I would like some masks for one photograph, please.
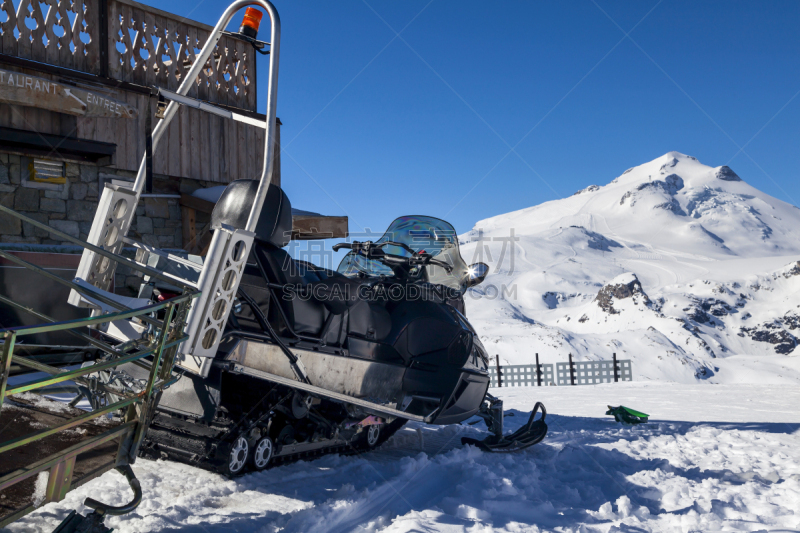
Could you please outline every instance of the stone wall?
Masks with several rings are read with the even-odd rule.
[[[35,182],[28,180],[27,157],[18,154],[0,153],[0,203],[64,233],[82,240],[87,238],[94,218],[101,189],[111,179],[133,182],[136,173],[85,163],[66,162],[67,181],[64,185]],[[140,200],[129,236],[150,245],[161,248],[180,248],[184,246],[182,235],[181,210],[178,197],[182,193],[189,193],[198,188],[219,185],[215,183],[155,175],[153,194],[163,197],[145,197]],[[46,231],[12,217],[0,216],[0,243],[63,244],[62,240],[54,237]],[[198,220],[198,227],[206,221]]]

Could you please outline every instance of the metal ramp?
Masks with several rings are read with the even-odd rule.
[[[45,503],[62,500],[69,490],[113,468],[127,474],[146,431],[149,413],[154,409],[159,392],[175,381],[172,371],[178,347],[186,338],[184,334],[185,321],[191,302],[200,293],[191,286],[183,285],[183,294],[162,302],[133,309],[125,305],[126,300],[88,284],[66,280],[1,249],[0,256],[32,272],[31,282],[35,283],[38,274],[68,287],[87,302],[95,302],[92,317],[60,322],[21,303],[0,295],[0,303],[38,318],[40,325],[13,327],[2,330],[2,354],[0,360],[0,436],[0,495],[0,528]],[[67,332],[93,353],[94,360],[79,367],[46,364],[29,355],[31,350],[17,350],[26,337],[54,331]],[[60,239],[76,244],[109,261],[113,260],[149,275],[164,278],[160,272],[93,245],[80,241],[0,205],[0,212],[46,230]],[[64,392],[71,390],[90,399],[91,410],[85,411],[47,400],[36,394]],[[126,380],[121,365],[134,363],[148,371],[146,380]],[[122,330],[127,328],[138,334],[126,342],[114,342],[110,329]],[[87,505],[108,515],[119,510],[96,501],[87,501]],[[37,493],[36,486],[44,472],[46,481],[43,495]],[[18,375],[12,377],[12,369],[34,379],[20,382]]]

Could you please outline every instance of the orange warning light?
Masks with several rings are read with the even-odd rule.
[[[257,35],[263,13],[256,8],[248,7],[246,10],[239,33],[250,38],[255,39]]]

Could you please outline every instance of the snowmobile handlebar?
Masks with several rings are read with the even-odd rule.
[[[392,241],[377,242],[367,241],[362,242],[356,241],[349,243],[339,243],[333,246],[333,250],[337,251],[343,248],[348,248],[352,250],[357,251],[362,249],[369,250],[373,248],[382,248],[385,246],[390,245],[399,247],[407,251],[412,254],[418,253],[406,244]]]
[[[388,265],[405,265],[409,266],[426,265],[434,265],[442,267],[450,274],[454,267],[448,263],[433,258],[430,254],[423,252],[417,252],[405,244],[392,241],[387,241],[376,243],[369,241],[360,242],[354,241],[350,243],[338,243],[333,246],[333,251],[338,251],[344,248],[352,250],[352,251],[369,259],[380,261]],[[407,251],[413,255],[410,256],[402,256],[385,253],[382,248],[386,246],[397,246]]]

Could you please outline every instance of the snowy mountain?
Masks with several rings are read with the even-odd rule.
[[[509,364],[530,363],[538,351],[542,363],[566,362],[569,352],[578,360],[610,359],[612,353],[633,360],[634,379],[727,382],[758,380],[800,382],[800,299],[800,209],[768,195],[749,185],[727,166],[710,168],[691,156],[673,152],[629,170],[604,186],[592,185],[570,197],[480,221],[460,239],[465,261],[484,261],[493,269],[483,284],[471,290],[467,298],[467,311],[490,352]]]

